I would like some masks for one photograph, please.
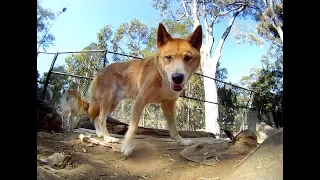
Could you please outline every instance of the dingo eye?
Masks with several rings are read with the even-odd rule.
[[[191,56],[187,55],[184,57],[185,62],[186,61],[189,61],[193,58]]]
[[[167,55],[166,57],[165,55],[165,59],[170,60],[172,59],[172,56],[171,55]]]

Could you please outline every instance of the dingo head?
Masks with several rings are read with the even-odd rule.
[[[187,39],[173,38],[166,30],[163,24],[160,23],[158,28],[157,39],[157,47],[156,58],[159,70],[159,74],[160,73],[163,79],[168,80],[167,82],[169,83],[172,90],[178,92],[182,90],[184,85],[193,73],[196,71],[200,64],[200,50],[202,43],[202,27],[199,25],[194,31]]]

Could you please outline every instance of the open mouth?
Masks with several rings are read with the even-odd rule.
[[[181,91],[183,89],[183,85],[181,84],[171,84],[171,88],[175,91]]]

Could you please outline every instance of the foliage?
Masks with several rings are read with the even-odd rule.
[[[53,85],[54,86],[52,90],[53,94],[52,100],[55,104],[52,105],[58,105],[60,101],[62,96],[62,92],[68,88],[68,84],[69,84],[67,76],[64,76],[56,74],[51,74],[49,84]],[[37,95],[41,95],[43,91],[44,86],[47,76],[48,73],[46,71],[40,79],[40,81],[38,91],[39,94]],[[65,66],[59,66],[53,68],[53,71],[64,72],[66,72]]]
[[[166,29],[168,32],[170,34],[174,37],[186,38],[192,31],[192,26],[191,22],[187,20],[183,21],[177,22],[171,19],[166,19],[162,21],[162,22],[166,28]],[[152,27],[150,30],[148,41],[146,48],[141,51],[144,56],[145,57],[149,57],[153,56],[156,49],[157,27]]]
[[[282,43],[283,41],[282,37],[283,29],[283,0],[278,1],[272,0],[268,2],[260,0],[251,0],[250,3],[252,8],[256,9],[255,13],[248,14],[257,22],[258,22],[257,26],[253,29],[250,25],[240,24],[236,25],[236,27],[233,32],[233,37],[237,40],[239,44],[242,43],[247,42],[261,46],[263,45],[265,40],[282,47]]]
[[[274,62],[270,61],[270,57],[278,55],[271,54],[270,49],[267,55],[263,55],[262,63],[263,67],[259,69],[255,69],[255,70],[250,76],[246,76],[242,78],[243,84],[248,85],[252,89],[259,93],[254,95],[254,99],[251,105],[260,111],[282,111],[282,107],[283,85],[283,77],[282,62],[283,60],[282,55],[275,57],[277,58]]]
[[[53,35],[49,33],[44,37],[45,34],[48,30],[51,21],[54,20],[55,16],[53,12],[49,9],[45,9],[40,5],[39,0],[37,0],[37,44],[45,50],[51,45],[53,44],[53,42],[55,39]]]
[[[253,67],[251,70],[250,75],[243,77],[239,84],[255,91],[252,95],[249,101],[249,94],[239,99],[237,104],[245,104],[246,100],[250,106],[259,111],[257,112],[264,113],[269,111],[276,112],[282,112],[283,106],[282,107],[283,87],[283,50],[282,52],[283,44],[283,4],[282,0],[278,1],[273,0],[269,1],[256,0],[254,1],[249,1],[252,7],[256,8],[257,12],[249,14],[258,24],[255,29],[248,25],[237,25],[234,30],[233,35],[239,43],[248,42],[262,47],[267,41],[270,44],[266,54],[262,56],[261,60],[262,68]]]
[[[99,53],[94,52],[80,52],[82,53],[72,55],[67,57],[65,60],[67,68],[67,73],[86,77],[91,78],[94,76],[97,71],[103,67],[103,61],[100,59],[102,58]],[[78,92],[82,95],[80,96],[86,97],[87,95],[91,80],[90,79],[80,78],[69,77],[68,79],[69,87],[79,91]],[[91,44],[83,49],[85,51],[85,50],[89,50],[96,49],[97,45],[98,44],[92,43]]]

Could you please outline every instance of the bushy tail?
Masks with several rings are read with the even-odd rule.
[[[99,114],[99,107],[97,103],[96,105],[96,102],[93,97],[95,96],[95,91],[97,78],[95,78],[91,81],[87,94],[89,100],[89,104],[88,115],[90,119],[91,120],[97,119],[96,118]]]
[[[90,101],[91,97],[94,95],[93,92],[94,94],[93,89],[93,85],[95,84],[96,78],[94,78],[91,82],[89,88],[87,92],[87,96]]]

